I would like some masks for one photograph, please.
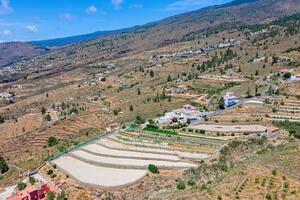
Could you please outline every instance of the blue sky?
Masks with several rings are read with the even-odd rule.
[[[193,10],[212,5],[216,5],[232,1],[230,0],[0,0],[0,42],[7,41],[26,41],[48,39],[75,35],[89,33],[102,30],[113,30],[132,26],[139,25],[158,20],[177,14]]]

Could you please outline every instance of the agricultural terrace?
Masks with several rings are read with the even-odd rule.
[[[148,168],[150,164],[155,166],[159,169],[172,169],[179,170],[191,168],[196,168],[202,160],[210,158],[211,155],[225,143],[221,141],[213,141],[174,134],[170,134],[165,130],[152,132],[148,129],[136,131],[122,131],[104,137],[86,145],[76,149],[53,160],[51,163],[57,167],[57,169],[71,177],[80,184],[93,187],[116,188],[129,185],[139,181],[148,173]]]

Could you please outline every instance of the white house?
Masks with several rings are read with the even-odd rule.
[[[291,79],[290,77],[291,81],[300,81],[300,74],[295,75],[291,76]]]
[[[230,107],[236,104],[237,102],[237,98],[233,92],[227,92],[225,96],[224,97],[225,105],[226,107]]]
[[[178,109],[171,111],[173,112],[164,113],[166,114],[162,117],[158,118],[158,120],[157,120],[159,124],[170,124],[175,117],[179,123],[187,123],[189,120],[191,124],[194,124],[200,121],[204,114],[192,106],[190,105],[185,105],[182,109]]]

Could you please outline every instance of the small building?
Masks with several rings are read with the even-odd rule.
[[[13,99],[13,95],[9,93],[0,93],[0,98],[7,99],[5,100],[9,101]]]
[[[162,117],[158,118],[157,122],[160,124],[169,124],[173,123],[173,120],[176,119],[176,122],[183,123],[188,123],[195,124],[200,121],[203,115],[204,114],[191,105],[184,105],[183,108],[174,110],[172,112],[168,112]]]
[[[224,95],[225,106],[228,107],[234,106],[237,102],[237,98],[233,92],[227,92],[225,96]]]
[[[298,75],[292,75],[290,79],[292,81],[300,81],[300,74],[296,74]]]
[[[55,193],[59,193],[59,191],[55,186],[48,182],[49,183],[44,184],[38,183],[34,185],[30,186],[19,192],[18,192],[12,196],[7,198],[7,200],[42,200],[46,199],[48,193],[51,192]]]

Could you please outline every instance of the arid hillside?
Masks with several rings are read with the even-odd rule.
[[[29,43],[19,42],[10,42],[6,43],[1,43],[0,46],[0,67],[19,61],[30,58],[34,56],[39,55],[43,53],[47,52],[47,49],[28,44]]]

